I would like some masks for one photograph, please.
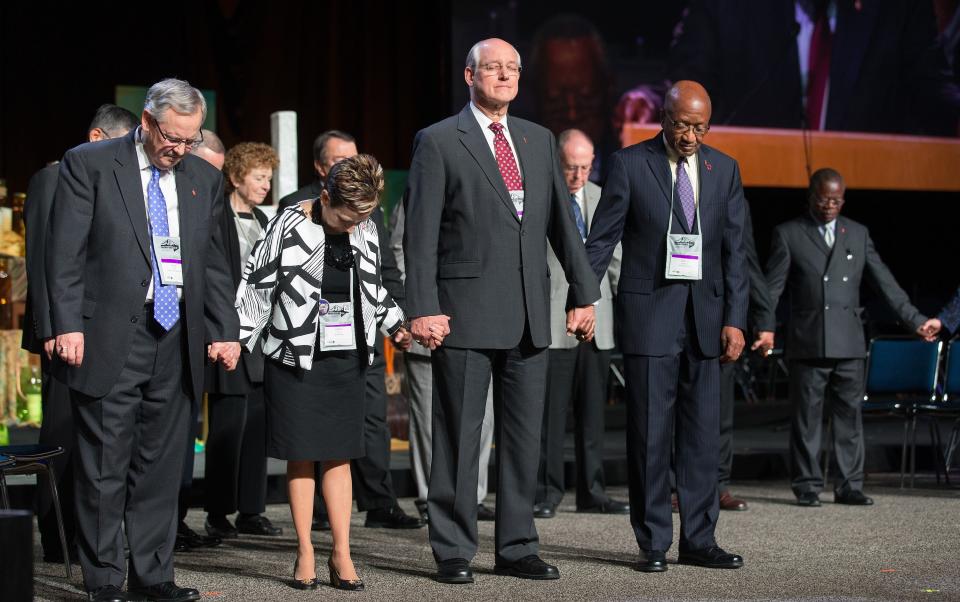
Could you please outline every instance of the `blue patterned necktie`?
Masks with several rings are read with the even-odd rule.
[[[587,230],[583,214],[577,200],[576,194],[570,194],[570,202],[577,227],[582,239],[586,240],[587,236]]]
[[[168,332],[176,323],[180,316],[176,285],[161,285],[160,273],[156,251],[151,243],[153,266],[154,302],[154,319]],[[169,236],[169,226],[165,199],[159,185],[160,170],[154,166],[147,188],[147,199],[148,215],[151,226],[153,236]]]
[[[676,194],[679,198],[687,221],[688,229],[692,232],[693,228],[696,210],[694,192],[691,183],[684,167],[687,162],[687,157],[680,156],[677,163],[676,186]]]

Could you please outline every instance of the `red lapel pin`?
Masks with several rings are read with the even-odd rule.
[[[193,196],[196,197],[197,195],[196,190],[194,189],[191,190]]]
[[[704,164],[705,166],[708,171],[712,171],[712,165],[709,161],[705,159],[704,162]]]

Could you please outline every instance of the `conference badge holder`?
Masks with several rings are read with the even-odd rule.
[[[153,246],[160,273],[160,278],[162,285],[170,285],[183,286],[182,259],[180,237],[153,235]]]
[[[671,188],[671,198],[669,218],[666,239],[666,255],[665,278],[676,280],[702,280],[702,228],[699,211],[700,203],[696,203],[696,223],[697,233],[685,234],[671,234],[674,203],[674,188]]]
[[[349,269],[350,277],[350,300],[346,302],[330,302],[324,299],[319,299],[320,339],[320,351],[334,351],[353,350],[357,348],[354,324],[354,303],[353,282],[354,268]]]

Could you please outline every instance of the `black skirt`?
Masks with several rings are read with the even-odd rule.
[[[316,353],[310,371],[281,364],[269,359],[265,361],[264,381],[267,422],[267,456],[280,459],[323,461],[364,457],[364,402],[367,355],[365,347],[361,344],[357,350]]]

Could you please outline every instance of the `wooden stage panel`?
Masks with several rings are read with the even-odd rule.
[[[960,139],[839,132],[807,132],[811,170],[829,166],[839,171],[845,178],[848,188],[917,191],[960,191]],[[716,126],[706,136],[705,143],[721,150],[739,160],[744,186],[755,187],[806,188],[808,180],[805,167],[804,134],[799,130],[748,128]],[[627,145],[648,139],[660,130],[660,124],[626,125],[624,135]]]

